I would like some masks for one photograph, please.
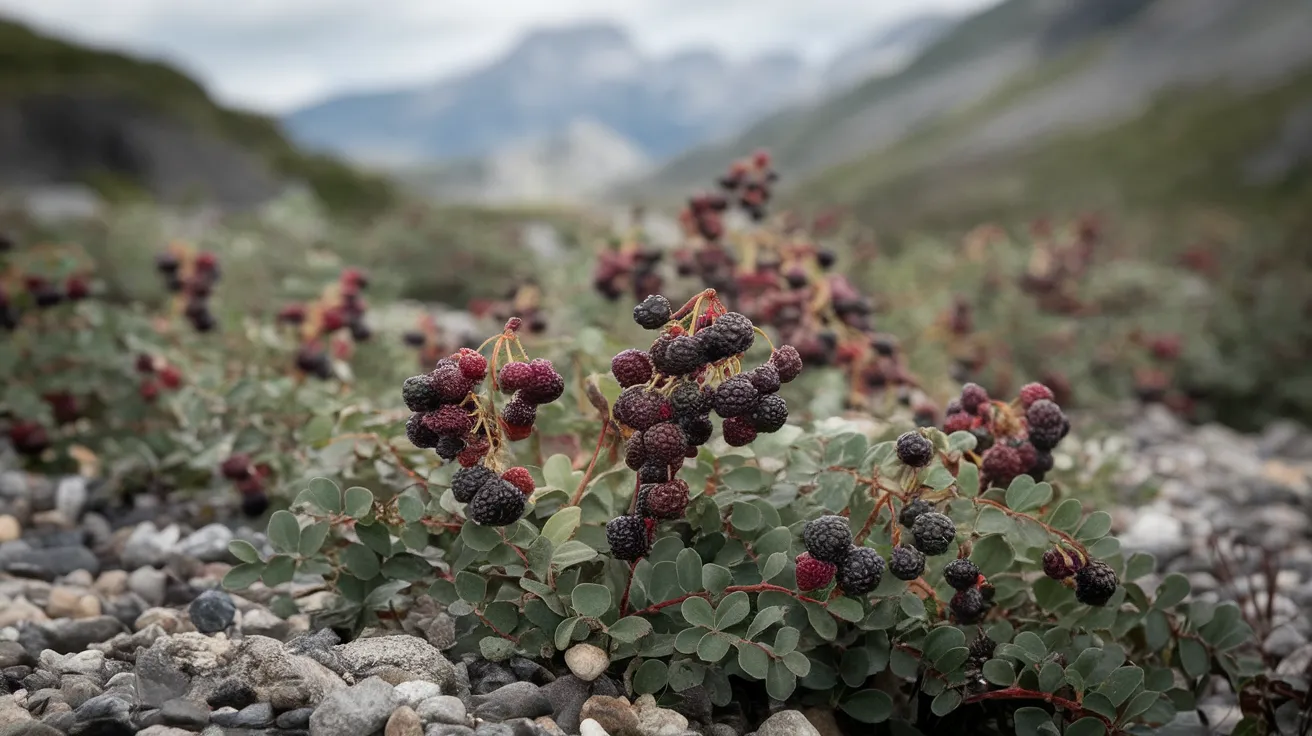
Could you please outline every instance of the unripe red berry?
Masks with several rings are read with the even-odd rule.
[[[804,552],[796,558],[796,577],[798,589],[803,592],[807,592],[823,588],[831,582],[837,570],[837,565],[813,558],[809,553]]]
[[[530,472],[524,467],[517,466],[509,469],[504,472],[501,477],[512,484],[526,496],[530,495],[535,491],[536,487]]]

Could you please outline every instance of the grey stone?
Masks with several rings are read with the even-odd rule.
[[[218,725],[228,728],[265,728],[274,724],[275,719],[273,706],[268,703],[256,703],[247,706],[236,712],[212,713],[209,720]]]
[[[547,685],[540,688],[540,692],[548,699],[552,708],[552,717],[561,728],[569,733],[576,733],[580,725],[580,712],[583,705],[592,694],[589,684],[572,675],[566,675]]]
[[[591,682],[605,672],[610,663],[609,657],[605,651],[594,645],[579,642],[565,652],[565,661],[572,674],[584,681]]]
[[[718,723],[711,725],[705,729],[704,736],[741,736],[740,732],[734,727],[727,724]]]
[[[152,522],[142,521],[133,531],[125,543],[119,558],[124,568],[131,569],[146,566],[162,566],[180,539],[180,528],[176,525],[170,525],[163,529],[157,529]]]
[[[63,619],[43,625],[41,629],[46,638],[48,648],[60,653],[82,652],[88,649],[90,645],[108,641],[118,634],[129,631],[123,622],[111,616],[98,616],[84,619]]]
[[[552,714],[552,704],[537,686],[524,681],[507,685],[489,694],[473,696],[472,701],[474,707],[473,714],[480,719],[491,721],[502,721],[518,718],[532,718]]]
[[[93,675],[99,678],[105,666],[105,658],[103,652],[92,650],[60,655],[51,650],[44,650],[39,657],[41,667],[57,674],[74,674]]]
[[[75,711],[78,723],[74,733],[116,733],[123,732],[132,733],[134,729],[131,720],[131,703],[113,694],[104,694],[87,701]]]
[[[424,732],[425,736],[475,736],[475,731],[468,727],[449,724],[433,724],[428,726]]]
[[[401,703],[416,709],[424,701],[441,695],[441,688],[435,683],[422,680],[415,680],[401,683],[395,686],[396,692]]]
[[[461,663],[466,666],[471,686],[471,693],[475,695],[484,695],[507,685],[518,681],[518,679],[510,669],[500,663],[479,659]]]
[[[358,736],[371,733],[384,727],[388,718],[398,705],[399,701],[393,686],[376,677],[370,677],[351,687],[330,693],[316,709],[310,719],[310,736]]]
[[[777,712],[760,725],[757,730],[757,736],[821,736],[820,732],[809,722],[801,712],[794,710],[785,710]]]
[[[143,729],[137,732],[137,736],[193,736],[193,731],[186,729],[157,724]]]
[[[212,523],[201,528],[181,540],[176,546],[176,552],[195,558],[203,562],[215,562],[224,561],[229,558],[228,545],[233,539],[233,533],[228,527],[217,523]]]
[[[395,709],[387,720],[384,731],[384,736],[423,736],[423,726],[420,718],[414,710],[408,706],[402,705]]]
[[[207,698],[207,703],[213,708],[231,707],[236,709],[240,709],[257,701],[258,697],[255,691],[248,683],[236,678],[225,678],[216,685]]]
[[[53,688],[44,688],[30,693],[27,698],[26,707],[31,714],[39,716],[51,709],[53,705],[60,703],[68,705],[61,690]]]
[[[555,680],[557,676],[538,663],[523,657],[512,657],[508,662],[509,668],[518,681],[526,681],[541,685],[545,685]]]
[[[1308,642],[1307,637],[1291,624],[1285,624],[1274,629],[1263,644],[1263,651],[1275,657],[1283,659],[1291,654],[1300,647]]]
[[[243,634],[265,636],[283,641],[291,630],[291,623],[262,608],[253,608],[242,612],[240,627]]]
[[[59,722],[68,724],[66,728],[43,722],[34,722],[30,721],[9,723],[0,728],[0,736],[65,736],[76,722],[76,718],[70,714],[60,714]]]
[[[188,614],[194,626],[202,633],[213,633],[225,630],[232,625],[236,612],[236,608],[231,596],[223,591],[215,589],[205,591],[193,600],[188,608]]]
[[[315,709],[311,708],[300,708],[294,710],[288,711],[281,714],[276,719],[275,724],[278,728],[287,730],[300,729],[308,729],[310,718]]]
[[[67,476],[59,481],[55,493],[55,509],[71,522],[75,522],[79,518],[86,503],[88,495],[86,479],[80,476]]]
[[[99,573],[100,565],[99,560],[93,552],[83,545],[45,548],[41,549],[19,548],[0,550],[0,569],[17,576],[30,577],[50,581],[78,570],[86,570],[94,575]]]
[[[459,725],[467,723],[467,713],[465,705],[458,697],[438,695],[422,701],[416,709],[419,716],[424,722],[446,723]]]
[[[76,728],[77,720],[76,714],[71,710],[61,710],[45,714],[41,718],[40,725],[45,728],[54,728],[58,734],[65,734]],[[48,731],[40,730],[25,730],[20,732],[27,736],[48,733]]]
[[[149,649],[143,651],[138,655],[133,672],[138,692],[142,705],[149,707],[160,707],[166,702],[181,697],[187,693],[191,686],[191,678],[183,672],[168,652],[168,640],[159,638]]]
[[[150,606],[160,606],[164,603],[167,580],[167,573],[152,567],[141,567],[130,573],[127,584],[129,589],[138,596]]]
[[[160,711],[162,720],[166,724],[190,728],[190,730],[201,730],[210,723],[210,711],[208,707],[189,700],[179,698],[168,701],[161,706]]]
[[[30,665],[34,660],[19,643],[11,641],[0,641],[0,669],[23,665]]]
[[[351,674],[360,679],[374,675],[380,669],[392,667],[410,673],[417,679],[423,679],[437,683],[445,693],[453,693],[456,689],[456,677],[454,667],[439,650],[423,639],[408,635],[398,635],[361,639],[334,647],[334,651]]]
[[[242,641],[230,657],[228,674],[249,683],[261,701],[271,702],[277,710],[290,710],[319,703],[329,692],[346,687],[340,677],[308,657],[287,652],[279,641],[267,637],[251,636]]]
[[[60,691],[65,701],[71,708],[76,709],[89,700],[104,693],[102,687],[92,678],[82,675],[65,675],[62,679]]]

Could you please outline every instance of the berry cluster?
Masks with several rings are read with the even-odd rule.
[[[405,331],[402,336],[403,343],[416,351],[420,366],[425,368],[434,364],[444,356],[450,354],[464,343],[454,340],[447,336],[432,314],[425,312],[419,318],[415,329]]]
[[[650,295],[633,309],[634,319],[642,328],[661,331],[648,350],[626,349],[614,356],[610,367],[622,390],[613,407],[613,416],[627,438],[624,463],[638,474],[632,514],[613,519],[606,528],[612,550],[619,559],[634,561],[646,555],[657,520],[681,518],[689,501],[689,486],[676,476],[685,459],[693,456],[713,435],[712,412],[722,418],[722,437],[731,447],[748,445],[761,433],[777,432],[788,421],[788,406],[777,390],[800,374],[803,364],[795,349],[787,345],[773,351],[768,362],[743,372],[741,358],[755,343],[756,329],[745,315],[725,310],[713,290],[706,290],[675,311],[664,296]]]
[[[45,427],[36,422],[23,420],[13,423],[8,430],[9,440],[15,451],[21,455],[32,457],[37,457],[46,451],[51,445],[50,437]]]
[[[1184,347],[1182,336],[1173,333],[1157,334],[1145,334],[1136,330],[1130,334],[1128,341],[1133,350],[1137,364],[1133,372],[1133,388],[1136,398],[1143,404],[1162,404],[1184,417],[1191,417],[1195,410],[1195,402],[1207,394],[1180,383],[1178,365]]]
[[[180,297],[184,316],[196,331],[203,333],[211,331],[218,325],[210,308],[209,301],[214,287],[221,277],[217,256],[209,251],[196,252],[181,243],[174,243],[156,257],[156,269],[163,279],[167,290]]]
[[[407,437],[416,447],[433,450],[446,461],[456,460],[463,468],[455,473],[452,487],[456,500],[467,505],[468,518],[481,525],[505,526],[516,522],[523,513],[527,496],[534,490],[533,481],[524,468],[512,468],[498,475],[500,452],[505,442],[523,440],[532,432],[538,406],[555,401],[564,393],[564,380],[547,359],[528,360],[516,335],[522,321],[512,317],[493,345],[491,363],[481,352],[467,348],[439,361],[431,372],[406,379],[401,389],[402,399],[412,414],[406,424]],[[500,412],[495,406],[493,390],[514,395]],[[511,358],[514,347],[526,360],[500,363],[502,353]],[[492,377],[492,391],[477,390],[490,373]]]
[[[27,301],[40,310],[48,309],[66,301],[75,303],[91,296],[91,285],[87,276],[81,273],[75,273],[64,280],[62,286],[46,275],[25,272],[15,265],[0,269],[0,330],[10,332],[18,327],[22,313],[22,302]],[[0,233],[0,242],[4,246],[0,253],[13,249],[13,241]],[[10,291],[21,279],[22,291]]]
[[[180,369],[159,357],[143,353],[137,356],[135,363],[136,370],[142,377],[138,390],[140,397],[148,403],[153,403],[158,397],[163,389],[176,390],[182,385],[182,373]]]
[[[632,294],[634,299],[639,299],[645,294],[660,292],[663,284],[662,278],[656,270],[663,256],[662,251],[643,242],[640,234],[635,232],[625,239],[615,238],[610,240],[600,254],[593,273],[593,284],[598,293],[610,301],[617,301],[627,293]]]
[[[772,196],[772,187],[778,179],[778,174],[772,167],[770,153],[762,150],[754,153],[751,157],[733,162],[725,175],[720,178],[718,183],[725,192],[735,198],[738,205],[754,220],[759,221],[765,218],[765,209]]]
[[[309,303],[292,303],[281,308],[276,317],[277,323],[297,328],[300,344],[295,360],[297,371],[326,381],[335,375],[328,352],[324,347],[324,342],[329,340],[334,356],[345,361],[353,352],[352,344],[368,341],[372,336],[372,329],[363,321],[368,307],[360,293],[368,286],[368,277],[356,267],[342,270],[337,281],[325,288],[318,299]]]
[[[267,493],[267,481],[272,475],[271,467],[263,463],[255,464],[247,453],[234,453],[221,464],[219,469],[222,476],[234,483],[241,497],[241,507],[244,513],[251,517],[259,517],[269,508],[269,499]]]
[[[1091,606],[1103,606],[1110,600],[1119,584],[1118,577],[1109,565],[1099,560],[1089,559],[1084,552],[1061,544],[1048,549],[1043,555],[1042,560],[1044,572],[1047,576],[1073,588],[1078,601]]]
[[[1007,487],[1017,476],[1027,474],[1041,482],[1053,466],[1052,451],[1070,430],[1070,423],[1058,405],[1051,389],[1041,383],[1031,383],[1022,387],[1018,399],[1011,404],[992,400],[986,390],[977,384],[969,383],[963,387],[960,397],[948,404],[943,424],[945,432],[969,431],[977,437],[976,452],[980,454],[981,481],[987,486]]]

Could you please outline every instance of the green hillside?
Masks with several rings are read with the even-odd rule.
[[[90,48],[47,36],[19,23],[0,19],[0,104],[36,95],[87,93],[131,101],[159,114],[230,141],[261,156],[277,174],[306,182],[324,203],[337,212],[374,211],[388,203],[392,197],[391,187],[383,179],[361,173],[334,159],[297,150],[283,134],[275,120],[255,114],[228,109],[216,103],[195,80],[166,64],[105,50]]]

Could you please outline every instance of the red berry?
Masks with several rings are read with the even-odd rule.
[[[751,422],[750,417],[734,417],[724,420],[722,427],[723,436],[730,446],[738,447],[748,445],[757,437],[757,430]]]
[[[968,383],[962,388],[961,397],[961,403],[963,408],[967,413],[974,414],[978,413],[981,406],[989,404],[989,396],[986,390],[977,384],[973,383]]]
[[[474,428],[474,420],[461,405],[451,404],[445,404],[437,410],[425,414],[422,421],[425,428],[441,436],[456,437],[463,436]]]
[[[775,368],[778,373],[780,382],[787,383],[795,379],[801,372],[803,368],[803,361],[798,350],[791,345],[784,345],[773,352],[769,361]]]
[[[564,392],[564,378],[554,368],[550,360],[544,359],[535,359],[529,363],[532,373],[529,383],[523,387],[523,392],[521,398],[531,403],[540,405],[552,402],[559,398]]]
[[[181,386],[182,380],[182,376],[181,371],[175,366],[171,365],[167,365],[159,371],[160,382],[167,388],[171,390],[175,390]]]
[[[330,333],[338,330],[346,326],[347,322],[345,312],[339,308],[332,308],[325,311],[322,316],[321,329],[323,333]]]
[[[1052,402],[1055,398],[1053,392],[1046,386],[1040,383],[1029,383],[1022,387],[1019,394],[1023,407],[1027,409],[1036,401],[1044,398]]]
[[[251,474],[251,469],[250,464],[251,458],[246,453],[239,453],[231,456],[224,461],[220,467],[221,474],[226,478],[236,481],[246,480]]]
[[[198,271],[205,272],[213,271],[217,266],[217,257],[214,253],[207,251],[202,251],[197,256],[195,260],[195,266]]]
[[[534,371],[528,362],[510,362],[501,367],[498,377],[498,383],[501,390],[505,393],[513,393],[526,387],[533,381]]]
[[[804,592],[812,591],[825,587],[832,581],[837,569],[836,565],[813,558],[809,553],[804,552],[796,558],[796,578],[798,589]]]
[[[958,412],[947,416],[944,422],[944,431],[948,434],[959,431],[967,431],[971,428],[975,418],[964,412]]]
[[[457,460],[462,467],[470,467],[479,463],[488,452],[490,446],[486,438],[480,436],[476,438],[468,438],[465,447],[457,456]]]
[[[644,351],[636,349],[627,349],[613,356],[610,369],[622,388],[643,384],[651,380],[653,372],[653,366],[650,356]]]
[[[462,402],[473,388],[473,382],[465,376],[457,365],[452,363],[445,363],[440,365],[429,374],[432,380],[433,389],[439,402],[443,404],[456,404]]]
[[[1006,445],[999,444],[992,447],[983,454],[981,468],[983,474],[991,485],[1005,488],[1018,476],[1024,473],[1028,466],[1024,464],[1021,453],[1016,449]]]
[[[276,317],[276,321],[280,323],[293,324],[300,324],[305,320],[306,312],[304,305],[300,304],[288,304],[280,309]]]
[[[663,422],[650,427],[642,433],[642,445],[647,459],[653,459],[669,464],[680,463],[684,457],[687,446],[685,435],[676,424],[669,422]]]
[[[458,362],[459,369],[464,376],[469,379],[476,382],[481,381],[486,375],[488,365],[485,357],[475,351],[468,349],[462,349]]]
[[[501,477],[516,487],[526,496],[532,495],[536,487],[532,477],[529,471],[523,467],[516,466],[509,469],[503,473]]]
[[[139,387],[139,394],[144,401],[151,402],[155,401],[159,394],[159,384],[150,379],[146,379]]]
[[[89,286],[85,277],[81,276],[72,276],[67,281],[65,287],[65,293],[68,299],[73,300],[78,300],[86,298],[90,293]]]
[[[532,433],[533,425],[519,425],[511,424],[502,419],[501,424],[506,437],[509,441],[520,441],[527,438]]]

